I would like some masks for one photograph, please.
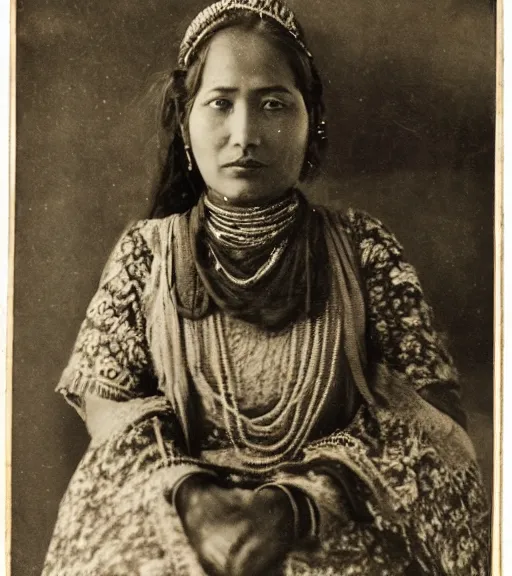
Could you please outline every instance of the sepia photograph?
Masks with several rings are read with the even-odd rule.
[[[494,0],[240,0],[56,1],[17,0],[15,7],[15,142],[13,224],[10,574],[20,576],[490,576],[496,512],[496,403],[495,266],[499,222],[496,218],[496,78],[497,8]]]

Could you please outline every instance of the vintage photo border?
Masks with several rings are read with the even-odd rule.
[[[0,483],[0,498],[5,504],[0,515],[0,532],[4,535],[0,544],[0,550],[4,559],[0,568],[0,573],[10,574],[11,467],[11,458],[12,372],[11,368],[12,354],[12,299],[13,277],[14,208],[15,114],[15,59],[16,55],[15,32],[16,19],[15,0],[8,2],[0,2],[0,416],[0,423],[0,459],[5,463]]]
[[[510,246],[512,242],[512,233],[509,228],[507,237],[503,224],[507,207],[506,190],[512,195],[512,166],[504,164],[504,151],[512,148],[512,119],[504,113],[505,103],[512,100],[512,41],[505,42],[504,30],[512,30],[512,5],[505,12],[503,0],[497,0],[496,149],[495,193],[495,271],[494,436],[493,517],[492,575],[507,574],[507,566],[512,572],[512,515],[504,513],[512,508],[512,426],[504,415],[512,412],[511,394],[503,396],[504,383],[512,372],[512,360],[508,359],[505,350],[512,351],[510,339],[505,347],[503,335],[512,329],[512,313],[510,309],[512,286],[505,281],[512,277],[512,257],[505,247],[507,238]],[[0,484],[0,497],[5,502],[4,513],[0,515],[0,531],[5,534],[0,546],[5,559],[5,573],[10,574],[10,445],[11,411],[12,307],[14,219],[15,110],[15,57],[16,1],[0,2],[0,265],[0,406],[4,424],[0,427],[4,442],[0,442],[0,456],[5,463],[4,475]],[[509,218],[512,218],[512,210],[508,205]]]
[[[497,0],[496,20],[496,104],[495,145],[495,211],[494,228],[495,248],[494,261],[495,267],[494,284],[494,393],[493,414],[494,418],[493,441],[494,450],[493,457],[492,532],[492,551],[491,564],[492,574],[506,574],[506,561],[512,567],[512,553],[507,543],[511,535],[510,530],[506,533],[504,523],[504,510],[511,509],[505,505],[505,478],[508,474],[503,465],[506,461],[503,440],[505,407],[503,394],[504,388],[504,333],[505,329],[504,282],[504,186],[505,178],[504,167],[504,0]],[[508,501],[510,507],[510,482],[508,482]]]

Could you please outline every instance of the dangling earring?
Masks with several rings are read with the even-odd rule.
[[[193,167],[193,163],[192,159],[191,150],[190,146],[187,144],[185,144],[184,149],[185,149],[185,153],[187,160],[188,164],[187,165],[188,171],[192,171]]]
[[[184,149],[187,160],[187,168],[189,172],[193,170],[193,162],[192,157],[191,148],[188,142],[188,139],[185,134],[186,134],[183,123],[178,119],[181,135],[181,137],[184,144]],[[177,100],[175,99],[176,114],[179,119],[179,106]]]
[[[327,140],[327,129],[326,122],[327,121],[324,120],[320,121],[317,127],[317,135],[320,141],[324,141]]]

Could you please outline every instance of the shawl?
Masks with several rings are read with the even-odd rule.
[[[343,335],[343,349],[356,386],[364,400],[351,422],[327,435],[307,442],[299,455],[252,479],[254,483],[277,482],[304,490],[315,500],[320,514],[318,547],[297,547],[286,560],[283,576],[348,573],[358,576],[373,574],[481,576],[487,573],[488,529],[488,506],[471,444],[462,427],[422,398],[421,389],[429,386],[421,372],[391,372],[389,363],[369,370],[364,344],[365,308],[370,326],[375,302],[366,276],[364,293],[358,282],[358,261],[364,270],[365,255],[354,258],[351,243],[368,246],[369,230],[379,230],[378,254],[389,237],[377,221],[365,218],[365,235],[349,236],[353,221],[319,208],[333,277],[344,297],[340,318]],[[190,407],[194,404],[183,353],[180,320],[173,298],[176,259],[172,242],[180,237],[180,216],[163,220],[139,223],[134,233],[125,236],[114,259],[107,290],[101,289],[92,304],[68,372],[59,389],[76,402],[85,389],[108,398],[129,399],[113,430],[94,439],[77,469],[65,495],[43,572],[44,576],[67,574],[126,574],[188,576],[204,574],[182,528],[181,522],[168,498],[177,480],[194,471],[213,471],[236,487],[250,487],[247,471],[195,458],[184,444],[181,431],[185,431],[190,444],[193,427]],[[95,348],[98,316],[105,319],[109,337],[120,335],[130,355],[130,373],[104,361],[92,371],[87,361],[106,358]],[[369,520],[349,519],[344,511],[345,496],[337,477],[337,472],[351,471],[351,489],[370,516]],[[167,395],[155,397],[141,384],[142,367],[152,363]],[[125,336],[128,321],[150,355],[138,356],[137,340]],[[380,267],[387,257],[394,266],[394,256],[399,252],[394,241],[374,265]],[[444,361],[442,348],[436,347],[435,375]],[[432,332],[428,329],[424,342],[431,342]],[[138,232],[142,228],[147,234],[147,243]],[[112,331],[112,313],[118,323]],[[445,370],[444,385],[451,387]],[[109,289],[115,296],[109,306]]]
[[[316,208],[322,219],[330,266],[342,297],[342,344],[349,374],[349,378],[378,421],[380,416],[391,407],[396,410],[406,411],[411,421],[429,429],[439,440],[441,451],[447,452],[443,440],[448,432],[452,435],[459,448],[446,455],[449,461],[460,463],[460,457],[474,459],[474,452],[470,440],[462,429],[434,408],[426,412],[425,407],[430,405],[418,396],[403,379],[389,378],[385,372],[377,371],[370,383],[365,343],[365,303],[361,284],[350,241],[344,229],[341,217],[323,208]],[[160,221],[154,230],[155,253],[150,280],[147,287],[145,304],[147,320],[146,330],[155,370],[161,388],[169,400],[177,417],[190,453],[195,453],[191,431],[195,422],[193,394],[185,358],[184,347],[179,311],[176,302],[176,249],[183,249],[183,216],[176,215]],[[176,344],[171,347],[167,346],[170,341]]]

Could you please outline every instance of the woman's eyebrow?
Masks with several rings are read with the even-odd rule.
[[[268,92],[279,93],[291,94],[291,91],[284,86],[280,85],[270,85],[272,86],[267,86],[255,89],[255,92],[262,93]]]
[[[256,88],[251,90],[251,92],[258,93],[270,93],[268,92],[276,93],[291,94],[290,90],[284,86],[280,85],[270,85]],[[211,88],[206,92],[211,93],[219,92],[222,93],[235,93],[240,91],[240,89],[236,87],[224,86],[216,86]]]
[[[229,93],[233,93],[238,91],[239,89],[235,87],[219,86],[215,86],[213,87],[208,89],[207,92],[210,93],[216,92]]]

